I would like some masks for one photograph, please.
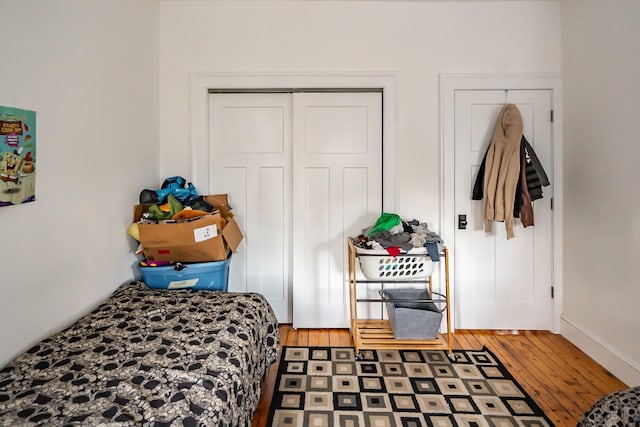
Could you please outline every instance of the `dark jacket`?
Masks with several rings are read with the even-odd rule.
[[[527,187],[532,201],[537,200],[542,198],[542,187],[551,185],[546,173],[541,163],[532,147],[523,135],[522,141],[527,159]]]
[[[531,201],[537,200],[542,198],[542,187],[551,185],[546,173],[532,146],[523,135],[521,139],[521,151],[524,155],[526,160],[526,180],[527,188]],[[486,157],[486,151],[476,177],[472,194],[472,200],[482,200],[483,196],[483,188]],[[522,200],[521,182],[519,181],[516,191],[514,206],[514,217],[519,217]]]

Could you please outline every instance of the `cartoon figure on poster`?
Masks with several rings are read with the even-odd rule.
[[[29,110],[0,106],[0,206],[15,205],[35,201],[36,146],[36,113]]]

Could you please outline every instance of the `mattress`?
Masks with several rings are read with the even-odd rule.
[[[120,286],[107,301],[66,329],[42,341],[12,361],[0,371],[0,425],[117,425],[182,426],[195,425],[218,426],[249,426],[260,395],[260,385],[266,369],[277,357],[279,340],[277,320],[271,307],[262,295],[254,293],[232,293],[190,290],[151,290],[141,282],[132,282]]]

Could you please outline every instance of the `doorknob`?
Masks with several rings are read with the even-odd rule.
[[[459,229],[463,230],[466,229],[467,223],[467,215],[465,214],[459,214],[458,217],[458,229]]]

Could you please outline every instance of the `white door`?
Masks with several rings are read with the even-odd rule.
[[[551,201],[553,196],[551,106],[551,90],[457,90],[455,96],[455,215],[467,215],[467,229],[455,228],[456,327],[460,329],[500,329],[549,330],[553,328],[552,273],[552,241],[553,231]],[[504,223],[494,222],[490,233],[483,230],[482,201],[471,200],[472,191],[478,169],[490,142],[498,115],[505,103],[515,103],[523,114],[524,134],[542,163],[552,185],[543,189],[544,198],[533,202],[535,225],[524,229],[517,218],[514,226],[515,238],[507,241]]]
[[[361,234],[363,228],[374,223],[382,209],[382,160],[381,93],[299,93],[294,99],[293,198],[294,202],[293,231],[293,326],[305,328],[347,328],[349,324],[346,252],[346,237]]]
[[[344,296],[346,237],[373,223],[381,211],[382,180],[381,175],[381,93],[231,93],[210,95],[209,190],[214,193],[229,193],[235,217],[245,234],[245,239],[231,262],[229,290],[259,292],[265,295],[281,323],[292,323],[297,327],[348,327],[348,300]]]
[[[243,232],[245,238],[230,264],[229,291],[263,293],[273,308],[280,323],[291,323],[291,282],[290,259],[291,200],[292,102],[290,94],[271,94],[248,93],[244,94],[210,94],[210,143],[209,147],[210,191],[215,194],[228,193],[235,218]]]

